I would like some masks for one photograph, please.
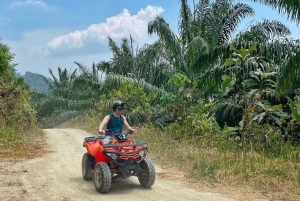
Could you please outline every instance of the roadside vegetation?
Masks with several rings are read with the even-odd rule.
[[[108,37],[108,45],[114,56],[110,61],[101,61],[89,67],[75,61],[77,68],[72,71],[58,67],[58,77],[54,76],[53,70],[49,70],[53,80],[45,79],[49,86],[49,92],[29,91],[21,78],[14,79],[14,66],[11,62],[13,57],[6,46],[2,45],[9,57],[3,57],[8,66],[0,69],[1,76],[0,105],[1,145],[9,148],[12,142],[27,139],[27,133],[38,125],[42,128],[52,128],[71,120],[77,122],[77,126],[96,134],[100,122],[105,115],[110,112],[112,103],[117,99],[126,102],[125,114],[130,124],[139,128],[139,133],[131,137],[146,140],[151,154],[158,165],[169,167],[175,167],[184,172],[185,177],[195,182],[222,184],[229,186],[247,185],[275,200],[295,200],[300,197],[300,150],[299,146],[300,114],[299,78],[300,58],[299,40],[290,38],[290,30],[283,24],[277,21],[264,20],[253,24],[247,29],[233,35],[240,22],[247,17],[255,14],[254,10],[246,4],[223,0],[211,1],[201,0],[194,5],[188,5],[186,0],[180,0],[181,6],[179,13],[178,35],[172,30],[162,16],[158,16],[148,23],[148,34],[158,36],[158,40],[152,44],[146,44],[136,49],[133,37],[123,38],[120,46],[112,39]],[[299,23],[298,15],[300,7],[287,1],[260,1],[284,13],[288,13],[289,20]]]
[[[38,127],[38,123],[36,119],[36,111],[29,105],[30,93],[22,77],[17,78],[15,68],[16,64],[13,63],[14,55],[10,51],[8,45],[2,44],[0,39],[0,157],[6,156],[17,157],[15,153],[19,153],[18,155],[26,156],[26,155],[30,156],[32,154],[29,150],[36,146],[32,141],[33,137],[41,136],[42,130]]]

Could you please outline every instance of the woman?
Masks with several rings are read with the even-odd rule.
[[[109,129],[113,131],[109,133],[108,133],[104,139],[103,142],[105,144],[109,143],[112,139],[113,138],[113,134],[121,134],[123,129],[123,127],[124,125],[127,130],[131,130],[132,132],[136,132],[136,129],[133,129],[128,123],[124,115],[122,115],[122,113],[124,109],[124,102],[117,100],[119,101],[115,101],[112,108],[113,108],[113,113],[106,115],[102,121],[99,127],[99,134],[106,134],[105,129],[103,128]]]

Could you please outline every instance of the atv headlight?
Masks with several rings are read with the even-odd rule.
[[[107,153],[108,156],[114,160],[116,160],[118,157],[118,155],[114,153]]]
[[[141,150],[139,154],[141,155],[139,156],[144,156],[145,155],[145,151],[143,150],[142,151]]]

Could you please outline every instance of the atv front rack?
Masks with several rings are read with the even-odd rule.
[[[87,142],[93,142],[99,139],[103,139],[105,137],[103,136],[94,136],[92,137],[86,137],[83,139]]]
[[[138,146],[141,146],[146,144],[146,142],[142,141],[134,141],[134,143],[132,144],[121,145],[113,144],[109,144],[103,145],[103,147],[108,148],[118,148],[123,149],[123,147],[132,147],[133,145],[134,149]]]
[[[134,143],[132,144],[120,145],[114,144],[110,144],[102,145],[103,147],[108,148],[118,148],[123,149],[123,147],[132,147],[132,145],[135,149],[137,146],[141,146],[146,144],[146,142],[142,141],[134,141]],[[96,142],[94,141],[98,140],[104,139],[105,136],[93,136],[91,137],[86,137],[83,139],[87,142]]]

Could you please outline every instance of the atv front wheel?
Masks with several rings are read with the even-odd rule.
[[[105,163],[104,162],[100,162],[96,164],[94,170],[94,184],[97,191],[101,193],[105,193],[108,192],[111,186],[111,174],[109,166]]]
[[[149,158],[145,158],[140,164],[140,168],[137,175],[138,177],[138,179],[142,187],[148,188],[152,186],[154,184],[155,180],[155,168],[153,163]]]
[[[85,180],[87,180],[87,181],[92,179],[93,171],[91,161],[89,159],[89,155],[90,154],[86,153],[83,155],[82,162],[82,175]]]

